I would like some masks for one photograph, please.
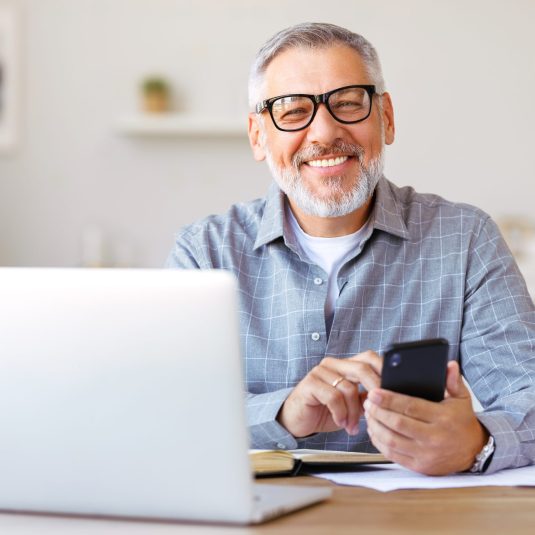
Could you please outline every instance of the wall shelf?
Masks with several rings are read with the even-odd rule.
[[[120,118],[117,124],[118,131],[124,135],[133,136],[150,136],[154,137],[161,136],[169,137],[173,136],[182,137],[247,137],[247,124],[245,116],[241,121],[229,118],[208,118],[185,114],[171,114],[151,115],[139,113],[125,116]]]

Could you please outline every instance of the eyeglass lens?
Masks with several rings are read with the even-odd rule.
[[[273,120],[279,128],[286,130],[296,130],[305,127],[310,121],[314,113],[315,107],[315,103],[312,97],[306,96],[292,95],[290,96],[282,97],[274,101],[271,109]],[[345,88],[334,92],[329,96],[326,104],[332,115],[337,119],[343,122],[356,122],[367,117],[370,111],[370,107],[371,101],[368,92],[363,88]]]

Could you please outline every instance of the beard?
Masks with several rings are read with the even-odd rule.
[[[327,218],[341,217],[351,213],[364,205],[371,197],[379,180],[383,176],[384,162],[384,143],[379,155],[367,164],[363,162],[364,152],[361,146],[339,141],[330,146],[311,146],[300,150],[294,154],[290,167],[279,168],[275,165],[270,151],[266,148],[266,159],[271,172],[280,189],[304,212],[308,215]],[[303,163],[312,159],[319,159],[327,155],[332,158],[338,155],[348,155],[354,157],[358,160],[360,167],[349,189],[344,188],[344,176],[330,176],[322,179],[330,191],[327,195],[320,198],[308,189],[302,178],[299,168]]]

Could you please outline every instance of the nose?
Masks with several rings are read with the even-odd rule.
[[[307,138],[310,143],[329,144],[335,140],[343,137],[343,129],[344,125],[336,120],[329,112],[325,104],[321,103],[318,107],[317,112],[311,124],[307,128]]]

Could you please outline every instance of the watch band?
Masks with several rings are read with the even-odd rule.
[[[473,473],[482,473],[486,467],[492,456],[495,450],[495,442],[493,436],[491,435],[488,441],[480,452],[476,456],[474,463],[469,471]]]

